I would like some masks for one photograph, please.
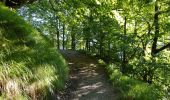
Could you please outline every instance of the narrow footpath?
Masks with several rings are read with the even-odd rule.
[[[107,76],[103,67],[98,64],[96,59],[89,57],[83,54],[81,54],[75,51],[68,50],[66,51],[60,51],[68,62],[70,69],[70,84],[71,84],[69,88],[70,88],[67,99],[66,97],[65,99],[68,100],[117,100],[118,98],[119,92],[115,89],[114,89]]]

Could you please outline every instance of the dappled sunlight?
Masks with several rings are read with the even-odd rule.
[[[73,65],[75,63],[69,62],[68,65]]]
[[[65,51],[67,50],[63,51],[62,52],[64,56],[65,54],[65,56],[68,61],[71,69],[70,74],[71,74],[70,79],[73,83],[72,82],[73,90],[71,91],[71,95],[73,95],[73,98],[69,98],[69,99],[74,100],[112,100],[112,98],[116,98],[117,97],[116,95],[118,94],[114,93],[114,90],[111,85],[107,80],[104,72],[104,68],[99,65],[96,60],[94,60],[89,57],[89,58],[85,55],[79,54],[74,51]],[[70,64],[71,61],[72,64]]]
[[[92,67],[96,67],[96,65],[95,64],[91,64],[88,66]]]
[[[105,89],[103,89],[99,91],[96,93],[103,94],[108,91]]]
[[[82,86],[81,89],[93,89],[94,90],[102,86],[103,84],[100,82],[96,82],[98,83],[87,85],[89,86]]]
[[[104,94],[106,90],[101,87],[103,87],[103,83],[102,82],[99,82],[90,84],[86,85],[88,84],[81,85],[81,87],[77,89],[78,90],[74,93],[77,94],[75,93],[80,94],[77,96],[81,98],[81,96],[89,95],[90,94],[94,92],[96,93],[100,93],[98,94],[103,93]],[[82,84],[81,82],[80,84]]]

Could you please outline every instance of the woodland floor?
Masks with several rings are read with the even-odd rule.
[[[75,51],[68,50],[66,51],[61,51],[61,52],[64,56],[68,62],[70,69],[69,84],[70,84],[67,90],[67,93],[64,94],[68,95],[59,99],[63,100],[117,100],[118,98],[119,93],[118,90],[114,89],[111,83],[110,83],[105,71],[104,67],[98,64],[96,59],[93,58],[79,53]]]

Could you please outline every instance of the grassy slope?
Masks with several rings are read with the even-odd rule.
[[[12,11],[0,4],[0,99],[7,98],[17,98],[19,97],[23,99],[33,98],[37,98],[37,96],[41,94],[41,98],[45,98],[49,93],[53,93],[54,88],[55,89],[59,89],[63,88],[65,80],[67,79],[68,73],[68,69],[64,59],[63,58],[50,43],[46,40],[34,29],[13,11]],[[42,96],[43,93],[44,96]]]

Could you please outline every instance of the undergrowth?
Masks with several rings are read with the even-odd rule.
[[[47,99],[49,95],[53,95],[56,91],[54,90],[59,90],[63,88],[64,88],[65,81],[68,77],[68,70],[67,65],[65,61],[61,55],[58,52],[50,43],[50,42],[43,38],[43,36],[30,25],[27,23],[20,17],[16,14],[14,10],[10,10],[10,9],[0,4],[0,99],[11,99],[15,100],[34,99]]]
[[[117,88],[121,91],[122,97],[121,95],[121,99],[130,100],[159,100],[163,98],[164,94],[161,90],[160,87],[158,87],[152,84],[152,85],[147,83],[141,82],[143,81],[136,80],[124,75],[121,73],[119,68],[114,64],[110,64],[107,66],[107,70],[109,74],[110,78],[112,82],[115,87],[119,87]]]

